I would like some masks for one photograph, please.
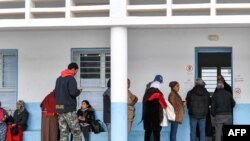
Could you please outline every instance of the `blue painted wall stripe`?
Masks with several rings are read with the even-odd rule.
[[[112,132],[113,136],[112,141],[143,141],[144,137],[144,134],[143,123],[137,124],[139,123],[141,119],[142,109],[142,105],[141,103],[137,103],[135,108],[136,110],[134,121],[132,126],[132,130],[128,136],[127,135],[127,115],[126,111],[127,105],[126,103],[112,103],[112,109],[113,114],[111,118],[112,118]],[[28,122],[28,131],[32,131],[37,131],[41,129],[41,115],[40,106],[39,108],[40,103],[34,102],[36,103],[26,103],[26,107],[30,115]],[[239,124],[250,125],[250,103],[246,103],[248,104],[236,104],[236,107],[234,109],[234,124]],[[183,122],[178,128],[177,137],[177,141],[190,141],[190,129],[188,111],[189,110],[185,109],[184,121]],[[105,132],[101,134],[91,134],[91,141],[106,141],[107,139],[107,133]],[[169,141],[170,124],[169,126],[162,128],[161,135],[161,141]],[[31,132],[27,132],[24,136],[25,141],[33,141],[30,136],[28,139],[28,137]],[[32,139],[40,140],[40,135],[39,131],[36,135],[33,136],[33,132],[32,133]],[[97,114],[99,119],[103,121],[102,116],[102,111],[96,111]]]
[[[120,103],[112,102],[111,105],[111,140],[114,141],[127,141],[127,109],[127,103]]]

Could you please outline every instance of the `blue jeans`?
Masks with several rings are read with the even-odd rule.
[[[170,141],[176,141],[176,136],[178,127],[178,123],[173,121],[171,121],[171,126],[170,137]]]
[[[201,119],[191,118],[190,116],[190,137],[191,137],[190,141],[197,141],[196,128],[198,123],[199,129],[200,134],[199,137],[200,140],[198,141],[206,141],[206,118]]]

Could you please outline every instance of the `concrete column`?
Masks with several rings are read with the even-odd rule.
[[[125,27],[112,27],[111,30],[111,141],[127,141],[127,87],[127,28]]]
[[[127,28],[125,27],[119,26],[117,27],[111,27],[111,141],[128,141],[127,126],[127,72]],[[123,18],[127,16],[127,5],[129,2],[129,0],[110,0],[110,17],[115,18]]]

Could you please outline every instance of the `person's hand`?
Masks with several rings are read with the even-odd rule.
[[[78,119],[82,121],[86,120],[85,119],[83,116],[79,116]]]
[[[13,122],[12,127],[16,126],[15,122],[14,124]]]

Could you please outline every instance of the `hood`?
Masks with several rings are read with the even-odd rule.
[[[204,95],[205,91],[205,90],[204,86],[200,85],[195,86],[192,90],[192,94],[193,93],[200,96]]]
[[[61,77],[72,76],[74,76],[74,72],[72,70],[66,69],[65,70],[61,72]]]
[[[151,83],[150,88],[152,87],[155,88],[160,89],[161,83],[157,81],[155,81]]]

